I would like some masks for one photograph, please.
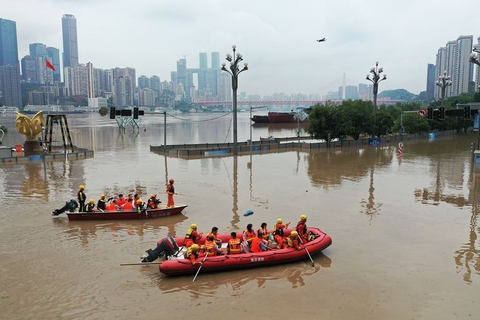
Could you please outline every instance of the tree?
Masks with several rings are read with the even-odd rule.
[[[392,133],[392,129],[394,125],[394,119],[384,108],[382,109],[381,109],[377,112],[376,117],[377,136],[387,135]]]
[[[318,104],[314,106],[312,110],[309,114],[309,119],[307,131],[313,138],[318,139],[323,139],[329,143],[331,139],[338,138],[345,135],[345,120],[343,115],[335,105],[331,102],[328,102],[324,105]]]
[[[431,131],[429,122],[426,118],[418,116],[419,115],[413,114],[405,114],[403,117],[403,122],[404,132],[409,134],[427,132]]]
[[[345,135],[350,135],[355,141],[359,138],[361,134],[366,134],[371,132],[373,127],[373,118],[372,109],[373,107],[371,101],[355,100],[346,100],[339,106],[339,110],[341,111],[345,120]]]

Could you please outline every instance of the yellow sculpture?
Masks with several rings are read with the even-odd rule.
[[[37,137],[42,131],[42,127],[44,127],[45,123],[43,115],[43,111],[39,111],[34,115],[32,119],[27,116],[17,112],[16,122],[15,125],[18,132],[26,136],[26,141],[36,141]]]

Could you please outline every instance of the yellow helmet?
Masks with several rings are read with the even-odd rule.
[[[100,198],[104,199],[102,198],[105,198],[105,194],[101,194],[100,197]]]
[[[150,194],[150,198],[153,198],[155,195],[154,194]]]
[[[199,248],[198,244],[192,244],[190,248],[191,248],[192,251],[195,251],[199,249]]]
[[[90,199],[89,202],[90,203],[92,204],[95,203],[94,199]]]
[[[140,199],[139,199],[135,202],[138,204],[142,204],[142,200]]]
[[[305,215],[301,215],[300,218],[302,220],[307,220],[307,216]]]
[[[196,229],[197,228],[197,224],[196,223],[192,223],[190,226],[191,229]]]
[[[281,219],[277,219],[277,223],[283,223],[283,220]]]
[[[292,236],[298,236],[298,232],[297,231],[293,231],[289,234]]]
[[[79,188],[79,189],[84,190],[85,189],[84,185],[80,185]]]

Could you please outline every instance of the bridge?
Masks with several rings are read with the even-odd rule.
[[[237,103],[238,106],[312,106],[316,104],[324,104],[328,101],[324,100],[238,100]],[[199,106],[231,106],[233,102],[231,101],[219,101],[199,100],[195,100],[192,104]],[[377,99],[377,105],[393,105],[397,103],[404,103],[403,100]],[[336,104],[341,104],[343,100],[327,100]]]

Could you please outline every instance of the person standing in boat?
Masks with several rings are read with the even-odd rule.
[[[300,221],[297,223],[296,230],[298,233],[298,235],[304,243],[308,242],[307,227],[306,223],[307,219],[307,216],[305,215],[301,215],[300,217]]]
[[[95,212],[97,211],[95,207],[95,203],[94,199],[90,199],[88,203],[86,204],[85,208],[85,212]]]
[[[79,191],[77,192],[77,196],[79,204],[79,212],[85,212],[86,210],[85,203],[86,199],[86,195],[84,191],[85,188],[84,185],[80,185],[79,187]]]
[[[277,243],[277,249],[282,249],[284,246],[283,239],[284,241],[284,229],[288,228],[288,227],[290,224],[290,222],[283,224],[283,220],[279,218],[278,220],[277,218],[277,222],[274,229],[274,238]]]
[[[253,226],[252,224],[248,224],[246,228],[243,232],[243,239],[245,248],[247,249],[251,247],[252,242],[256,237],[255,231],[253,230]]]
[[[201,265],[203,265],[203,262],[201,261],[197,261],[198,258],[205,255],[199,252],[199,246],[196,244],[192,244],[187,250],[184,257],[190,261],[192,265],[196,265],[197,263]]]
[[[190,229],[187,231],[184,242],[185,242],[185,246],[188,248],[194,244],[199,240],[200,240],[203,234],[204,233],[198,233],[197,228],[197,224],[193,223],[190,225]]]
[[[167,199],[167,208],[171,208],[175,206],[174,197],[175,193],[174,184],[174,179],[169,179],[169,182],[166,187]]]
[[[106,206],[107,200],[105,198],[105,194],[101,194],[100,197],[100,198],[97,203],[97,210],[101,212],[104,212],[106,210]]]

